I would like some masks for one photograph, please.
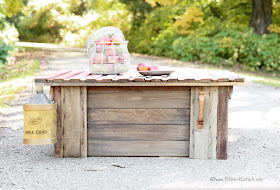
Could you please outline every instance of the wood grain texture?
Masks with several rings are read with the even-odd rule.
[[[54,144],[54,157],[61,158],[63,157],[63,126],[61,124],[61,87],[51,87],[51,91],[53,95],[52,96],[52,100],[53,98],[54,102],[58,104],[57,111],[57,142],[58,143]]]
[[[227,155],[228,137],[228,108],[229,92],[229,88],[227,87],[219,87],[218,91],[218,114],[217,133],[217,159],[227,159]]]
[[[83,98],[81,98],[81,91],[80,87],[62,87],[61,89],[62,105],[62,120],[61,124],[62,124],[64,130],[63,137],[63,156],[66,157],[80,157],[81,155],[81,125],[83,125],[84,121],[84,117],[82,109],[87,109],[82,107],[84,104],[82,102]]]
[[[108,141],[88,140],[88,156],[188,156],[189,150],[189,141]]]
[[[88,124],[92,125],[99,124],[114,124],[112,125],[119,124],[131,125],[138,124],[151,124],[149,125],[158,124],[185,124],[185,125],[189,124],[189,109],[94,109],[88,108]]]
[[[88,136],[89,140],[120,141],[189,141],[189,125],[150,125],[145,125],[88,125]]]
[[[84,71],[70,71],[70,72],[57,76],[48,80],[52,81],[50,82],[63,82],[67,79],[71,77],[75,76],[83,72]]]
[[[95,88],[89,88],[88,95],[88,107],[91,108],[152,108],[190,108],[190,88],[188,87],[183,88],[179,87],[171,88],[166,87],[164,88],[148,88],[134,87],[132,88],[128,87],[124,88],[118,87],[113,88],[107,87]]]
[[[197,128],[197,123],[199,116],[199,99],[198,92],[201,87],[192,87],[191,96],[191,104],[190,111],[191,109],[190,122],[190,158],[205,159],[216,159],[217,133],[217,117],[218,95],[218,87],[203,87],[205,92],[204,111],[204,126],[201,130]]]
[[[115,87],[120,86],[118,87],[125,86],[143,86],[147,87],[149,86],[153,87],[164,86],[170,86],[168,87],[177,86],[187,87],[196,86],[206,86],[204,87],[211,86],[215,86],[213,87],[222,86],[232,86],[237,85],[241,86],[247,84],[243,81],[237,82],[185,82],[178,82],[178,79],[173,78],[167,80],[169,81],[165,82],[121,82],[123,83],[116,82],[106,83],[96,82],[96,78],[92,76],[92,79],[88,78],[81,79],[81,82],[53,82],[49,81],[45,82],[36,82],[35,80],[35,86],[90,86],[106,86],[111,87],[109,86]]]
[[[87,87],[80,87],[80,112],[82,113],[80,113],[81,127],[80,131],[81,135],[80,137],[81,141],[80,143],[81,145],[81,156],[82,158],[86,158],[87,156]]]

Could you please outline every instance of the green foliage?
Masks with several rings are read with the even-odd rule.
[[[173,57],[187,61],[198,61],[206,63],[219,65],[224,64],[228,66],[235,66],[237,64],[245,70],[256,71],[260,70],[268,72],[280,71],[280,37],[274,34],[263,36],[256,35],[251,29],[244,32],[228,28],[211,37],[203,36],[194,36],[182,37],[175,40],[172,45],[174,51]]]
[[[8,45],[3,42],[0,41],[0,74],[4,72],[4,70],[6,67],[7,57],[10,55],[11,51],[15,48],[12,46]]]

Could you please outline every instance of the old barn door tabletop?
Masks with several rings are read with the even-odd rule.
[[[244,85],[244,79],[225,71],[203,71],[195,69],[186,69],[175,72],[168,76],[143,76],[136,72],[129,72],[122,75],[91,75],[85,71],[68,71],[56,73],[43,77],[35,78],[35,86],[50,86],[52,99],[58,104],[57,123],[57,135],[58,140],[55,146],[54,153],[55,157],[77,157],[100,156],[183,156],[201,159],[227,159],[228,131],[228,103],[234,85]]]

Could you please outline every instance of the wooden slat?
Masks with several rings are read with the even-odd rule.
[[[38,86],[106,86],[111,87],[134,86],[144,86],[149,87],[147,86],[154,87],[164,86],[168,87],[183,86],[187,87],[194,86],[206,86],[204,87],[211,86],[236,86],[234,85],[242,86],[246,84],[245,82],[180,82],[179,83],[177,79],[174,79],[174,82],[168,82],[170,81],[164,82],[135,82],[131,81],[122,83],[115,82],[109,83],[100,83],[96,82],[96,77],[95,75],[94,79],[90,79],[79,82],[73,83],[67,82],[63,83],[49,82],[36,82],[35,85]]]
[[[54,144],[54,156],[58,158],[62,158],[63,156],[63,126],[61,124],[61,87],[51,87],[52,90],[50,91],[53,91],[53,95],[52,98],[54,101],[54,102],[58,104],[57,111],[57,142],[58,143]]]
[[[71,77],[64,80],[66,82],[80,82],[80,78],[81,79],[89,75],[90,73],[86,71],[83,71],[83,72]]]
[[[132,125],[137,124],[151,124],[149,125],[158,124],[189,124],[189,109],[94,109],[88,108],[88,124],[94,125],[97,124],[128,124]]]
[[[80,87],[61,87],[62,107],[61,112],[62,110],[62,119],[61,123],[63,127],[63,156],[66,157],[80,157],[81,155],[81,126],[84,122],[82,113],[82,109],[86,109],[81,104],[81,92]]]
[[[41,78],[37,78],[35,79],[35,83],[40,82],[48,82],[48,79],[51,79],[58,76],[71,72],[72,71],[64,71],[60,72],[62,71],[54,73],[53,73],[49,75],[40,77]]]
[[[51,79],[49,79],[50,81],[55,82],[62,82],[66,79],[74,76],[79,74],[83,72],[84,71],[71,71],[71,72],[63,74],[64,75],[60,75]]]
[[[126,73],[122,75],[118,75],[114,78],[113,78],[112,82],[116,82],[120,83],[127,82],[131,76],[132,76],[134,72],[128,72],[130,73]]]
[[[228,105],[229,95],[229,91],[228,87],[219,87],[218,90],[219,90],[218,95],[218,115],[217,134],[217,159],[227,159],[227,155],[228,135]]]
[[[190,108],[190,87],[159,87],[157,88],[149,87],[94,87],[88,87],[88,107],[96,109],[97,108],[158,108]]]
[[[118,75],[106,75],[108,76],[103,76],[95,80],[98,82],[112,82],[112,80]]]
[[[189,125],[88,125],[88,136],[89,140],[120,141],[130,141],[128,140],[137,141],[189,141]]]
[[[80,140],[81,148],[81,153],[80,153],[82,158],[86,158],[87,156],[87,87],[80,87],[80,110],[81,114],[80,115],[81,127],[80,131],[81,135],[80,137],[81,141]]]
[[[87,85],[89,84],[87,83],[91,83],[98,82],[96,80],[101,77],[103,76],[101,75],[88,75],[80,79],[80,81],[86,84]],[[76,83],[78,85],[72,85],[75,86],[80,86]]]
[[[88,140],[88,156],[189,156],[189,141],[108,141]]]
[[[144,75],[142,75],[138,72],[134,72],[131,76],[128,81],[131,82],[135,82],[137,81],[133,81],[137,78],[138,78],[138,81],[136,82],[140,82],[146,79],[142,76]]]

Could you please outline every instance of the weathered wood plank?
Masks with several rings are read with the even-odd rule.
[[[114,87],[116,88],[110,87],[89,87],[88,94],[88,102],[89,108],[190,108],[190,87],[161,87],[157,88],[141,87]]]
[[[189,141],[108,141],[88,140],[88,156],[188,156],[189,150]]]
[[[216,159],[217,135],[217,117],[218,95],[218,87],[191,87],[191,104],[190,108],[191,112],[190,125],[190,158],[205,159]],[[205,91],[204,108],[203,128],[201,129],[197,128],[197,123],[199,116],[199,97],[198,92],[201,88]]]
[[[65,79],[72,77],[79,74],[83,72],[84,71],[71,71],[62,75],[57,76],[48,80],[48,81],[55,82],[64,82]]]
[[[90,73],[86,71],[83,71],[83,72],[68,78],[63,81],[66,82],[80,82],[80,78],[81,79],[89,75]]]
[[[83,122],[81,116],[81,96],[80,87],[61,87],[62,105],[62,119],[61,123],[63,127],[64,131],[63,136],[63,156],[66,157],[80,157],[81,155],[81,144],[80,146],[81,138],[81,125]]]
[[[61,87],[51,87],[53,93],[52,98],[54,101],[54,102],[58,104],[57,111],[57,142],[58,143],[54,144],[54,156],[58,158],[62,158],[63,156],[63,126],[61,124],[61,91]]]
[[[114,78],[113,78],[112,82],[116,82],[120,83],[127,82],[131,76],[132,76],[134,72],[130,72],[120,75],[118,75]]]
[[[149,125],[158,124],[189,124],[189,109],[94,109],[88,108],[88,124],[92,125],[99,124],[128,124],[132,125],[137,124],[151,124]]]
[[[97,79],[103,76],[101,75],[88,75],[80,79],[81,83],[80,84],[84,83],[86,87],[87,85],[88,87],[88,83],[93,83],[97,82]],[[79,85],[78,84],[80,83],[71,83],[73,84],[72,86],[81,86]],[[74,85],[76,84],[77,84],[77,85]]]
[[[228,137],[228,105],[229,95],[229,91],[228,87],[219,87],[218,90],[218,111],[217,136],[217,159],[227,159],[227,155]]]
[[[87,87],[80,87],[80,113],[81,111],[80,115],[81,127],[80,131],[81,135],[80,137],[81,141],[80,143],[81,147],[81,156],[82,158],[86,158],[87,156]]]
[[[35,83],[42,82],[48,82],[48,79],[51,79],[64,74],[71,72],[72,71],[63,71],[61,72],[62,71],[54,73],[53,73],[46,76],[43,76],[39,78],[35,78]]]
[[[189,141],[189,125],[150,125],[145,125],[88,125],[88,140],[121,141],[130,141],[128,140],[135,141]]]
[[[107,83],[98,83],[97,84],[96,79],[89,79],[82,81],[78,83],[68,83],[44,82],[37,82],[36,81],[35,86],[116,86],[150,86],[154,87],[163,86],[189,86],[206,86],[204,87],[211,86],[216,86],[214,87],[221,86],[232,86],[237,85],[241,86],[245,85],[245,82],[178,82],[178,79],[174,78],[168,79],[168,80],[167,82],[135,82],[131,81],[122,83],[117,82]],[[171,80],[170,82],[169,79]]]
[[[96,82],[112,82],[112,80],[118,75],[106,75],[108,76],[103,76],[99,78],[96,79]]]

